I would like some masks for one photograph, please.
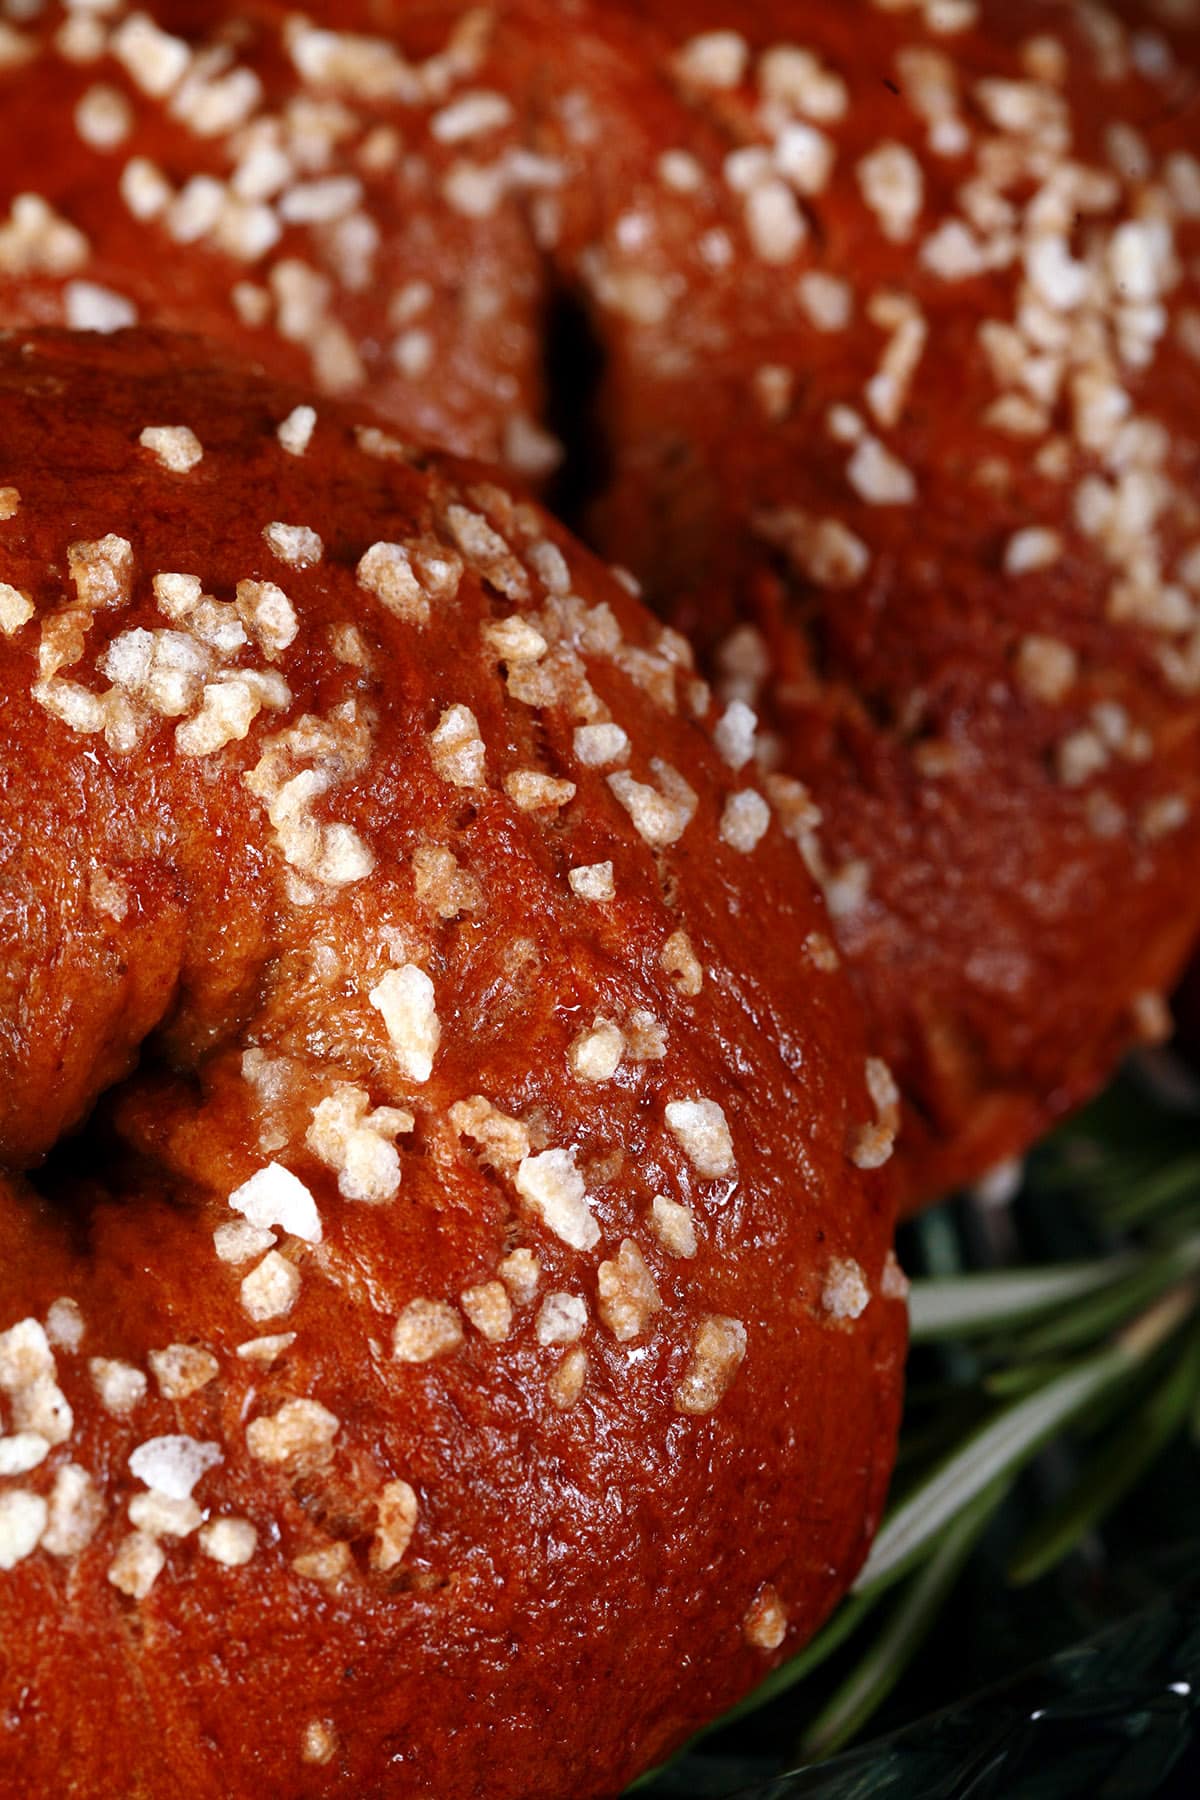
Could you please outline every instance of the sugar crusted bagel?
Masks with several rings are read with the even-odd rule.
[[[1197,303],[1196,8],[1186,0],[1109,7],[957,0],[945,4],[502,0],[501,4],[229,6],[165,1],[148,8],[56,9],[9,27],[1,43],[0,319],[108,326],[136,317],[196,328],[335,392],[368,392],[406,434],[500,457],[531,480],[552,479],[566,439],[562,498],[596,542],[642,576],[653,605],[692,634],[731,711],[726,741],[764,764],[769,794],[827,892],[841,943],[904,1097],[903,1180],[910,1205],[1017,1151],[1096,1087],[1128,1044],[1150,1033],[1197,925],[1197,456],[1200,314]]]
[[[598,73],[588,90],[598,155],[562,128],[546,147],[579,171],[560,239],[608,350],[596,428],[609,466],[589,533],[643,576],[650,601],[687,632],[768,772],[767,783],[822,882],[877,1037],[907,1100],[900,1148],[909,1203],[967,1180],[1026,1145],[1103,1082],[1125,1047],[1160,1031],[1166,997],[1200,925],[1200,161],[1200,10],[1191,5],[756,5],[650,3],[587,8]]]
[[[558,446],[536,420],[545,407],[540,331],[546,288],[541,255],[528,230],[525,204],[554,174],[520,144],[516,107],[501,94],[505,53],[489,9],[424,1],[383,9],[331,3],[311,18],[274,0],[235,6],[210,0],[156,0],[151,6],[45,7],[34,20],[0,28],[0,321],[106,331],[146,322],[201,333],[329,395],[369,398],[418,440],[503,462],[533,479],[554,468]],[[474,148],[482,143],[498,164],[484,202],[472,177]],[[385,14],[396,35],[372,40],[331,30]]]
[[[7,1796],[420,1794],[518,1799],[612,1793],[811,1632],[853,1575],[879,1514],[894,1445],[904,1318],[885,1162],[897,1105],[885,1068],[869,1058],[820,903],[755,787],[716,753],[686,647],[541,511],[474,466],[411,456],[373,422],[332,402],[317,406],[179,336],[12,333],[0,340],[0,835],[3,972],[0,1002],[0,1793]]]

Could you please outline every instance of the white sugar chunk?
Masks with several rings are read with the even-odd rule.
[[[143,1599],[150,1591],[166,1563],[165,1553],[155,1538],[144,1532],[136,1530],[122,1541],[107,1571],[107,1578],[111,1584],[133,1599]]]
[[[639,1247],[633,1239],[626,1238],[621,1241],[618,1257],[601,1262],[597,1274],[597,1307],[601,1321],[618,1342],[628,1342],[644,1334],[653,1318],[662,1308],[661,1296]]]
[[[511,121],[514,116],[512,103],[502,92],[491,90],[475,90],[459,96],[432,117],[429,128],[434,138],[440,143],[455,144],[499,128]]]
[[[48,1520],[40,1545],[51,1555],[62,1557],[77,1556],[92,1540],[103,1521],[104,1503],[91,1475],[76,1464],[66,1463],[57,1470],[49,1501]]]
[[[339,1173],[339,1191],[348,1199],[378,1203],[394,1198],[401,1179],[400,1158],[391,1137],[414,1128],[413,1114],[401,1109],[385,1108],[369,1111],[369,1098],[365,1091],[348,1084],[340,1084],[314,1108],[305,1143],[325,1164]]]
[[[552,1404],[560,1411],[566,1411],[573,1407],[582,1393],[587,1374],[588,1362],[587,1354],[581,1346],[575,1345],[566,1351],[547,1383],[547,1391]]]
[[[218,1360],[211,1352],[199,1346],[179,1342],[160,1350],[150,1350],[147,1359],[158,1383],[160,1391],[166,1399],[185,1399],[209,1384],[219,1374]]]
[[[370,1557],[372,1566],[383,1573],[400,1564],[407,1551],[415,1530],[419,1514],[418,1496],[410,1484],[401,1479],[386,1483],[380,1493],[377,1508],[377,1527],[372,1543]]]
[[[755,1648],[768,1652],[778,1649],[787,1635],[788,1615],[775,1588],[768,1584],[760,1590],[744,1617],[742,1629],[745,1640]]]
[[[309,405],[297,405],[278,426],[276,434],[281,447],[289,454],[298,457],[304,455],[310,444],[317,417],[315,409]]]
[[[202,1523],[203,1513],[192,1498],[179,1499],[154,1491],[132,1497],[127,1509],[130,1522],[141,1531],[152,1537],[185,1538],[197,1530]]]
[[[434,1057],[440,1043],[441,1029],[436,1010],[433,982],[425,972],[413,964],[406,964],[399,968],[389,970],[369,993],[370,1004],[381,1014],[395,1054],[404,1074],[416,1082],[427,1082],[432,1071]]]
[[[299,628],[295,610],[287,594],[275,584],[268,581],[244,580],[237,583],[236,602],[238,614],[246,628],[269,660],[274,660],[295,640]]]
[[[548,539],[536,540],[528,549],[528,561],[549,594],[565,595],[570,591],[571,583],[570,569],[560,548]]]
[[[578,1034],[569,1047],[568,1058],[572,1071],[578,1079],[590,1082],[607,1082],[615,1074],[626,1048],[624,1035],[613,1021],[597,1017],[592,1027]]]
[[[284,1332],[261,1336],[243,1342],[237,1349],[237,1355],[243,1360],[270,1367],[281,1358],[296,1340],[296,1332]]]
[[[435,768],[444,780],[457,787],[468,788],[483,786],[485,778],[485,753],[476,718],[471,708],[456,703],[444,710],[430,738],[431,753]]]
[[[512,1320],[512,1303],[502,1281],[495,1280],[462,1290],[459,1299],[464,1314],[485,1339],[491,1342],[501,1342],[508,1336]]]
[[[85,1334],[85,1324],[79,1304],[70,1297],[60,1297],[53,1302],[47,1312],[45,1326],[48,1340],[52,1346],[71,1352],[77,1350]]]
[[[679,840],[694,815],[697,801],[694,791],[667,765],[655,763],[663,791],[637,780],[627,772],[623,771],[607,776],[608,786],[629,815],[638,833],[647,844],[655,848],[664,848]]]
[[[129,328],[137,323],[137,308],[128,298],[96,283],[82,280],[67,282],[63,295],[65,319],[68,329],[106,334]]]
[[[141,446],[151,451],[165,470],[177,473],[187,473],[203,459],[203,447],[195,433],[188,426],[149,426],[140,431],[139,440]]]
[[[223,1461],[223,1454],[218,1443],[197,1440],[184,1434],[169,1434],[150,1439],[137,1446],[128,1459],[130,1471],[149,1488],[170,1498],[181,1500],[189,1498],[194,1488],[206,1472]]]
[[[735,1166],[733,1146],[723,1107],[711,1099],[669,1102],[665,1110],[666,1122],[696,1172],[706,1179],[718,1178],[730,1174]]]
[[[580,726],[575,729],[573,742],[576,757],[587,767],[599,767],[618,761],[629,753],[630,741],[627,734],[618,724],[607,722]]]
[[[756,713],[743,701],[734,699],[726,709],[718,722],[714,732],[714,740],[719,753],[729,767],[736,770],[740,769],[753,757],[757,722]]]
[[[844,117],[848,108],[849,97],[845,82],[840,76],[825,68],[813,51],[790,44],[780,44],[766,50],[759,59],[757,70],[758,83],[763,97],[805,117],[820,122],[836,122]]]
[[[23,1474],[40,1465],[49,1453],[51,1447],[48,1440],[39,1432],[23,1431],[6,1436],[0,1436],[0,1477],[9,1477]]]
[[[676,65],[684,79],[698,87],[718,91],[735,87],[742,81],[749,60],[750,50],[745,38],[734,30],[712,30],[695,36],[684,45],[677,55]]]
[[[755,184],[745,198],[745,221],[752,248],[759,259],[771,265],[782,265],[792,260],[807,241],[808,223],[792,190],[783,179],[773,178]]]
[[[0,581],[0,632],[9,637],[23,627],[34,616],[35,610],[33,603],[25,593],[8,583]]]
[[[610,860],[595,864],[578,866],[568,871],[568,882],[572,890],[578,897],[595,901],[606,901],[614,898],[615,892],[613,865]]]
[[[103,84],[95,84],[83,94],[75,107],[74,120],[76,130],[81,140],[91,148],[101,151],[114,150],[125,140],[133,126],[133,113],[128,101],[119,90]],[[2,50],[4,28],[0,26],[0,50]]]
[[[240,1283],[241,1304],[249,1317],[257,1323],[284,1316],[292,1310],[299,1295],[302,1281],[298,1269],[277,1251],[272,1250],[263,1259]]]
[[[520,615],[513,616],[484,625],[482,635],[497,657],[508,663],[534,663],[545,654],[548,648],[547,639],[528,620]]]
[[[192,59],[192,52],[185,41],[166,32],[144,13],[136,12],[126,17],[113,33],[109,48],[142,92],[155,99],[164,99],[181,81]],[[90,10],[106,11],[112,8],[96,7]]]
[[[747,1333],[741,1320],[718,1315],[710,1315],[701,1321],[694,1339],[691,1355],[682,1380],[676,1388],[674,1402],[676,1410],[688,1415],[703,1416],[713,1411],[730,1387],[746,1354]]]
[[[575,1166],[573,1152],[560,1148],[552,1148],[537,1155],[527,1156],[520,1164],[515,1179],[516,1190],[539,1212],[548,1229],[563,1242],[578,1250],[590,1250],[599,1240],[600,1232],[588,1205],[584,1179]]]
[[[1034,526],[1022,529],[1012,535],[1005,546],[1004,567],[1006,573],[1015,576],[1048,568],[1060,560],[1064,552],[1063,540],[1058,532],[1050,528]]]
[[[220,1260],[235,1265],[249,1261],[260,1256],[273,1247],[277,1240],[274,1232],[240,1219],[219,1225],[214,1231],[213,1236],[216,1253]]]
[[[559,809],[569,803],[577,791],[575,783],[531,770],[517,770],[504,777],[503,787],[506,793],[522,811],[531,812]]]
[[[551,475],[563,462],[565,451],[562,441],[526,413],[512,413],[504,421],[503,460],[506,466],[532,481]]]
[[[318,1402],[305,1399],[295,1399],[283,1403],[274,1415],[257,1417],[246,1428],[247,1449],[255,1459],[272,1466],[319,1461],[325,1458],[340,1427],[338,1417]]]
[[[44,1327],[36,1318],[28,1317],[17,1322],[0,1335],[0,1390],[14,1394],[43,1379],[55,1377],[56,1365]]]
[[[660,954],[660,965],[665,973],[672,978],[679,992],[686,997],[694,997],[700,993],[703,987],[704,969],[686,932],[678,929],[666,941]]]
[[[74,731],[85,734],[91,734],[104,729],[108,716],[106,706],[100,698],[78,684],[59,679],[49,679],[36,682],[32,691],[35,702]]]
[[[892,243],[910,240],[924,200],[924,178],[921,164],[908,147],[895,141],[883,142],[859,162],[857,170],[859,186],[864,200],[875,215],[883,236]]]
[[[38,1320],[29,1316],[0,1335],[0,1391],[10,1396],[13,1430],[39,1433],[52,1445],[64,1444],[70,1436],[74,1425],[73,1411],[57,1383],[56,1363],[45,1330]]]
[[[286,1233],[312,1243],[320,1243],[322,1236],[322,1225],[312,1193],[296,1176],[277,1162],[271,1162],[238,1187],[229,1197],[230,1208],[244,1217],[248,1223],[261,1229],[277,1227]]]
[[[401,1313],[394,1328],[393,1349],[396,1360],[405,1363],[423,1363],[454,1351],[463,1340],[462,1326],[457,1310],[447,1302],[418,1299],[409,1303]]]
[[[848,480],[859,496],[871,505],[911,505],[917,497],[917,483],[910,469],[890,452],[880,440],[867,434],[860,439],[847,466]]]
[[[214,1561],[226,1567],[240,1567],[248,1563],[253,1556],[257,1545],[257,1533],[255,1527],[243,1518],[225,1517],[212,1520],[201,1528],[198,1539],[202,1552]]]
[[[244,740],[261,708],[260,701],[247,680],[237,675],[206,684],[203,691],[200,712],[177,727],[175,733],[176,748],[182,756],[201,757],[214,754],[231,742]]]
[[[430,617],[429,599],[413,568],[408,551],[403,544],[379,541],[373,544],[361,557],[357,566],[356,576],[359,586],[376,596],[389,611],[406,622],[417,624],[427,623]]]
[[[770,810],[762,796],[751,788],[729,795],[722,813],[719,831],[721,840],[740,853],[747,854],[755,848],[768,829],[770,822]]]
[[[39,1495],[20,1489],[0,1493],[0,1571],[9,1571],[34,1551],[47,1524],[48,1510],[46,1501]]]
[[[499,1264],[498,1272],[514,1303],[520,1306],[527,1305],[536,1294],[540,1279],[540,1264],[536,1255],[526,1246],[509,1253]]]
[[[101,1403],[108,1412],[118,1416],[128,1413],[144,1399],[147,1391],[147,1379],[144,1373],[133,1365],[117,1359],[96,1357],[89,1360],[89,1372]]]
[[[822,1288],[821,1300],[824,1310],[836,1319],[857,1319],[865,1310],[871,1297],[863,1270],[855,1260],[848,1258],[834,1258],[829,1262]]]
[[[291,566],[301,568],[312,566],[320,562],[323,552],[323,543],[318,533],[306,526],[273,521],[263,528],[262,535],[268,547],[277,558]]]
[[[848,325],[853,313],[853,291],[844,280],[820,271],[810,271],[801,277],[797,285],[797,296],[809,321],[816,330],[827,333],[841,331]]]
[[[160,169],[147,158],[138,156],[127,161],[118,182],[118,192],[128,211],[138,222],[146,222],[163,214],[173,200],[173,190],[170,183]]]
[[[651,1227],[660,1244],[673,1256],[689,1259],[695,1256],[697,1249],[697,1237],[693,1218],[688,1208],[664,1195],[656,1195],[652,1203],[650,1219]]]
[[[776,138],[773,155],[776,170],[803,195],[819,195],[827,187],[836,159],[835,147],[829,137],[812,125],[797,120],[783,127]]]
[[[535,1330],[538,1343],[544,1347],[574,1343],[582,1336],[587,1324],[587,1304],[581,1297],[564,1292],[553,1292],[545,1297],[539,1310]]]

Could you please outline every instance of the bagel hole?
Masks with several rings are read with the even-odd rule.
[[[93,1215],[121,1184],[118,1172],[129,1157],[98,1108],[79,1128],[57,1140],[40,1164],[26,1171],[24,1181],[55,1220],[75,1255],[86,1258],[91,1252]]]
[[[57,1139],[40,1163],[24,1173],[29,1187],[50,1207],[72,1226],[82,1247],[86,1242],[92,1205],[125,1190],[135,1193],[154,1169],[153,1158],[123,1134],[118,1123],[118,1108],[130,1088],[170,1074],[169,1064],[151,1038],[141,1045],[136,1062],[126,1075],[98,1095],[86,1117],[75,1128]]]
[[[76,1131],[57,1140],[40,1164],[27,1172],[26,1179],[39,1196],[54,1205],[60,1204],[87,1183],[103,1180],[114,1159],[117,1147],[115,1137],[93,1115]]]
[[[571,529],[582,534],[590,502],[608,488],[612,471],[612,460],[600,406],[608,354],[580,295],[569,289],[559,289],[550,302],[543,339],[543,374],[546,396],[546,424],[563,446],[563,458],[549,484],[545,498],[548,508]]]

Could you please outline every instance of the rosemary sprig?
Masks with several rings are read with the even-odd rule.
[[[803,1760],[814,1761],[834,1753],[854,1738],[886,1699],[927,1636],[979,1538],[1008,1491],[1005,1480],[992,1483],[961,1508],[890,1613],[886,1623],[855,1668],[803,1734],[797,1750]]]
[[[988,1489],[1010,1480],[1065,1426],[1082,1415],[1102,1393],[1125,1380],[1190,1317],[1196,1305],[1196,1289],[1189,1284],[1172,1290],[1110,1343],[1065,1370],[1027,1396],[1004,1407],[995,1418],[958,1449],[888,1515],[853,1590],[860,1594],[892,1584],[924,1557],[945,1529]]]
[[[992,1335],[1002,1330],[1054,1313],[1071,1302],[1109,1288],[1137,1266],[1137,1257],[1131,1254],[1042,1269],[1021,1269],[967,1274],[954,1278],[914,1282],[908,1299],[911,1343]]]
[[[1120,1430],[1086,1463],[1061,1499],[1028,1530],[1009,1561],[1007,1578],[1016,1585],[1032,1582],[1046,1573],[1076,1546],[1082,1537],[1105,1517],[1145,1472],[1168,1442],[1183,1428],[1200,1395],[1200,1333],[1193,1328],[1189,1343],[1177,1361],[1169,1363],[1156,1389]]]

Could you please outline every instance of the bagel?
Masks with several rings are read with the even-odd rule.
[[[736,769],[685,644],[541,510],[477,465],[408,452],[368,414],[285,385],[179,333],[12,331],[0,336],[0,1349],[0,1794],[7,1800],[354,1795],[546,1800],[611,1794],[738,1696],[817,1627],[859,1566],[883,1505],[899,1410],[905,1286],[890,1252],[895,1087],[868,1047],[821,899],[753,781]]]
[[[1156,1014],[1200,928],[1196,446],[1200,399],[1200,176],[1195,149],[1200,29],[1193,0],[1133,0],[1116,7],[1029,0],[755,0],[502,0],[486,9],[364,0],[308,9],[161,0],[147,8],[50,8],[0,40],[0,320],[108,326],[138,319],[197,329],[284,375],[370,398],[406,436],[504,460],[642,580],[652,606],[689,633],[827,896],[870,1026],[904,1096],[899,1176],[910,1207],[1005,1160],[1092,1092]]]
[[[591,34],[610,51],[588,94],[602,156],[578,149],[559,253],[574,269],[608,356],[596,423],[608,471],[587,534],[638,572],[651,603],[688,634],[722,697],[754,709],[759,756],[825,890],[876,1039],[907,1100],[900,1149],[908,1205],[969,1180],[1027,1145],[1103,1083],[1125,1048],[1154,1032],[1200,920],[1200,133],[1200,14],[1194,5],[824,5],[688,6],[651,2],[591,8]],[[547,148],[570,162],[566,130]]]
[[[45,7],[33,21],[0,28],[3,170],[0,176],[0,321],[110,331],[141,321],[198,333],[330,396],[365,397],[419,441],[503,462],[533,478],[554,467],[558,446],[537,422],[545,408],[540,338],[545,279],[522,203],[548,176],[517,142],[516,110],[499,94],[495,34],[484,9],[417,2],[393,9],[403,40],[375,43],[374,55],[274,0],[232,6],[205,0],[158,0],[150,6]],[[503,165],[484,212],[471,188],[471,147],[481,141]],[[339,3],[325,8],[326,24],[353,24],[378,11]],[[478,91],[493,98],[473,111],[462,99]]]

